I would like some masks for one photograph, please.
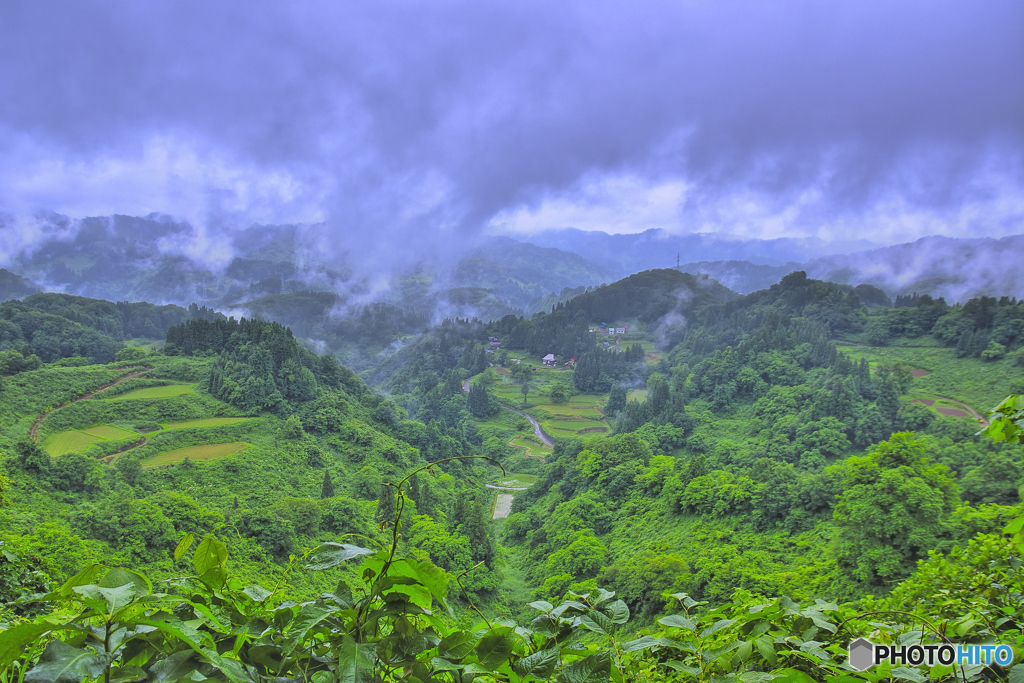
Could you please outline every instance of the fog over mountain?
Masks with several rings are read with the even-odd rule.
[[[563,227],[625,234],[657,229],[711,246],[679,257],[684,261],[741,259],[776,264],[933,235],[999,237],[1024,231],[1024,83],[1023,5],[1013,0],[827,3],[791,0],[759,6],[738,2],[592,2],[484,4],[455,0],[419,4],[386,0],[372,3],[199,3],[9,2],[0,7],[0,85],[9,94],[0,104],[0,262],[9,264],[47,240],[74,242],[84,216],[160,214],[190,229],[163,234],[153,263],[189,263],[217,275],[229,267],[253,225],[296,225],[319,261],[343,263],[370,293],[420,262],[457,261],[484,232],[520,238]],[[747,238],[786,240],[726,254],[719,244]],[[187,287],[197,272],[189,267],[175,277]],[[669,247],[661,265],[673,265],[677,249]],[[581,247],[575,252],[611,268]]]
[[[850,254],[829,256],[812,260],[804,266],[809,276],[841,283],[874,285],[885,290],[892,296],[915,293],[943,297],[950,303],[961,302],[982,295],[1024,298],[1024,234],[997,239],[981,238],[954,239],[943,237],[927,237],[911,243]]]

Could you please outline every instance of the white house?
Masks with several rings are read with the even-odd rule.
[[[557,360],[554,354],[549,353],[541,359],[544,366],[555,366],[557,361]]]

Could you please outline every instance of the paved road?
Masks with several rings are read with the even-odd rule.
[[[525,413],[506,406],[501,406],[504,408],[527,418],[533,426],[535,435],[547,445],[553,447],[554,443],[552,437],[545,432],[534,418]],[[468,393],[469,389],[470,379],[466,379],[463,384],[463,391]]]
[[[545,432],[534,418],[525,413],[506,406],[501,406],[504,408],[527,418],[533,426],[535,435],[549,446],[554,447],[554,442],[552,437]]]

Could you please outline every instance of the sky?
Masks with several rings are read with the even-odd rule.
[[[519,235],[566,227],[624,233],[656,228],[751,238],[812,237],[898,243],[931,234],[996,237],[1024,232],[1024,5],[1018,0],[825,0],[603,1],[382,0],[342,2],[268,1],[12,2],[0,3],[0,210],[8,253],[46,233],[46,211],[71,216],[162,213],[194,224],[203,252],[216,253],[218,240],[254,223],[314,223],[321,250],[352,249],[383,259],[455,249],[483,234]]]

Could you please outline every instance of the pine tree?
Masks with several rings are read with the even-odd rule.
[[[325,470],[321,493],[321,499],[333,498],[335,494],[335,490],[329,470]]]
[[[395,491],[394,486],[385,482],[381,487],[381,493],[375,518],[379,522],[393,522],[395,518]]]

